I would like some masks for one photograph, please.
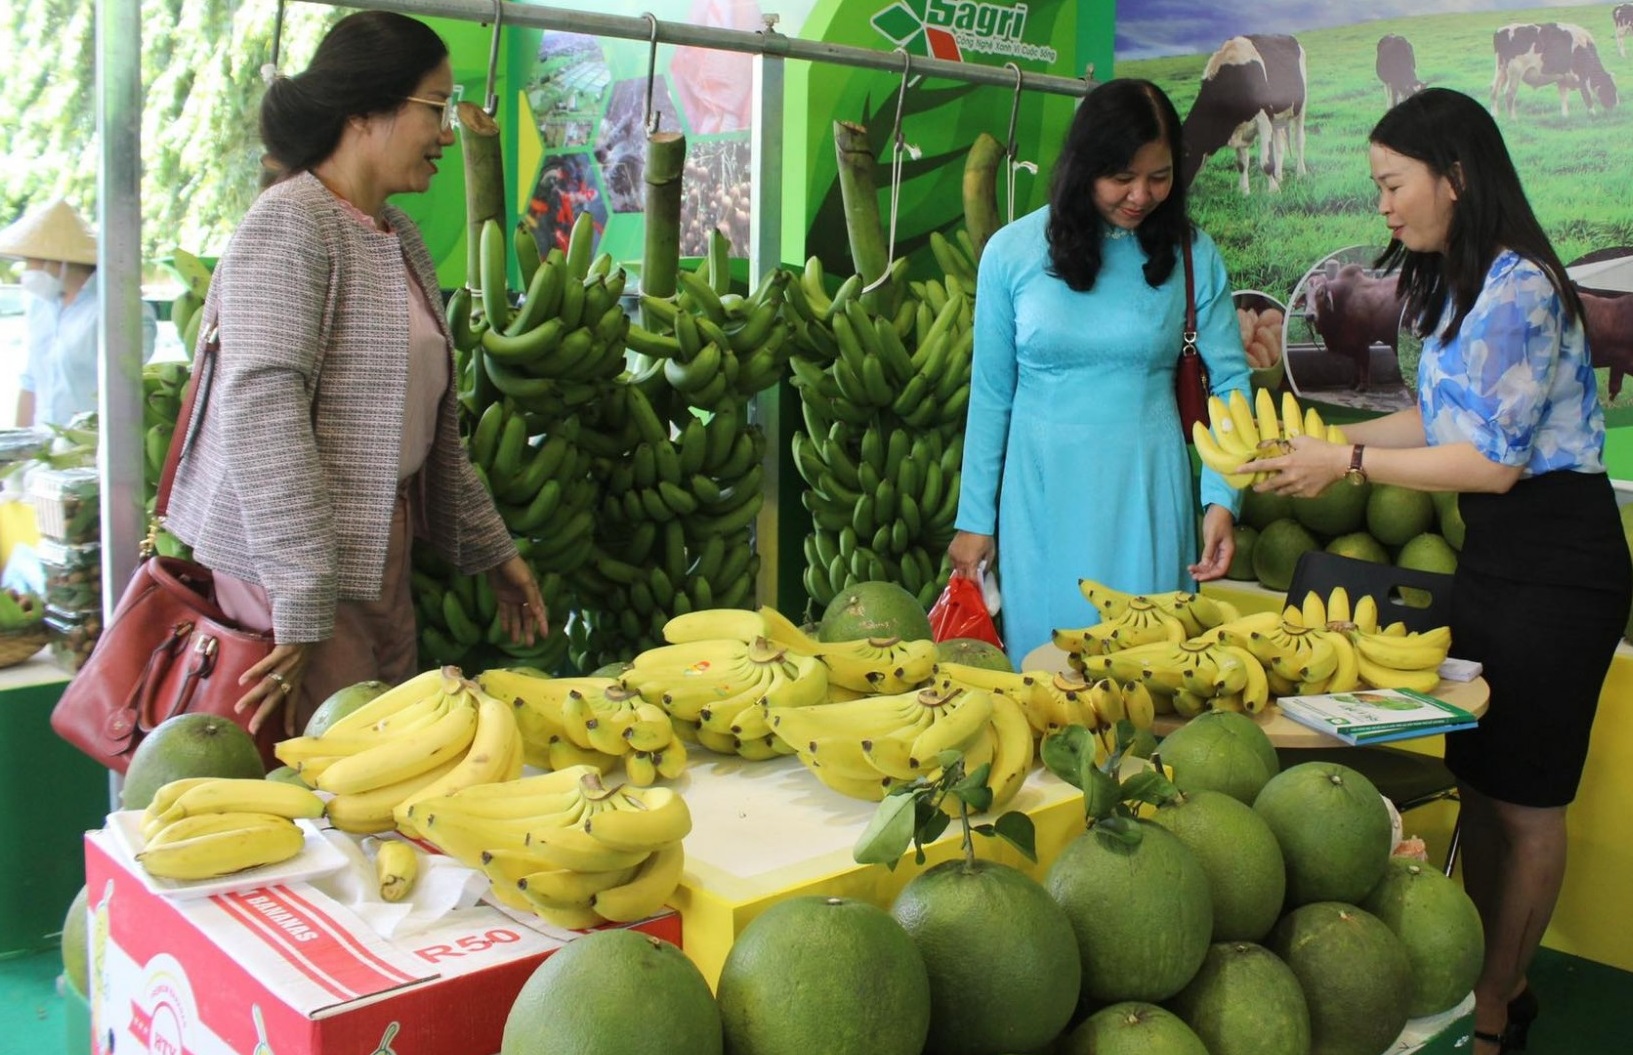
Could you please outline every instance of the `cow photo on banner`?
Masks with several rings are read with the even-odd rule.
[[[1169,93],[1183,117],[1187,154],[1178,173],[1189,184],[1193,215],[1221,246],[1234,284],[1245,343],[1254,349],[1255,383],[1288,388],[1306,400],[1383,412],[1410,405],[1415,397],[1418,340],[1403,323],[1394,275],[1380,275],[1373,266],[1388,240],[1369,174],[1367,133],[1388,108],[1428,86],[1456,89],[1482,101],[1496,116],[1538,216],[1589,299],[1588,330],[1605,402],[1633,404],[1633,394],[1620,396],[1621,376],[1633,368],[1633,195],[1619,192],[1633,163],[1633,118],[1618,91],[1633,91],[1633,65],[1625,39],[1633,33],[1633,4],[1586,4],[1540,0],[1380,0],[1364,5],[1338,5],[1309,0],[1118,0],[1115,74],[1153,79]],[[1272,339],[1267,320],[1279,321],[1282,332]]]

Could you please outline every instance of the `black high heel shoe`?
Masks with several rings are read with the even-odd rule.
[[[1502,1045],[1504,1052],[1517,1052],[1525,1050],[1527,1045],[1529,1028],[1540,1012],[1539,1001],[1528,985],[1513,999],[1507,1004],[1508,1024],[1503,1034]]]

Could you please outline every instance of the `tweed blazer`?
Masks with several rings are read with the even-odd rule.
[[[413,222],[394,206],[384,210],[392,234],[360,225],[316,177],[304,172],[264,191],[246,214],[214,271],[200,333],[218,323],[220,349],[203,416],[176,474],[166,523],[204,565],[263,586],[272,601],[274,635],[280,643],[313,642],[332,636],[336,601],[379,597],[395,497],[409,358],[409,293],[405,256],[427,291],[438,290],[433,263]],[[464,574],[487,570],[512,557],[517,551],[489,495],[473,471],[458,436],[456,383],[450,383],[439,407],[433,443],[421,473],[424,519],[431,543]]]

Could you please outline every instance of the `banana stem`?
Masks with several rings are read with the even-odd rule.
[[[687,149],[685,136],[677,132],[658,132],[648,136],[644,178],[646,184],[644,249],[640,284],[642,293],[658,297],[670,297],[676,293],[676,275],[680,253],[682,181]],[[643,324],[646,329],[656,331],[661,325],[643,308]]]
[[[959,797],[959,819],[962,830],[961,848],[964,856],[964,871],[968,873],[973,872],[976,860],[974,848],[972,827],[969,820],[969,814],[968,803]],[[962,761],[958,767],[962,773]]]
[[[986,243],[1002,224],[998,208],[996,192],[996,178],[1000,161],[1004,155],[1005,146],[989,133],[981,132],[967,154],[962,183],[962,195],[966,229],[974,246],[977,262]]]
[[[865,126],[839,120],[833,126],[843,207],[846,220],[847,234],[854,265],[864,284],[869,285],[885,273],[890,260],[881,221],[878,193],[875,175],[875,159]],[[880,303],[888,303],[888,288],[882,287],[874,292]]]
[[[502,144],[499,127],[478,104],[461,101],[458,110],[466,189],[467,247],[466,286],[472,286],[479,282],[481,230],[485,221],[492,219],[505,230],[505,201]]]

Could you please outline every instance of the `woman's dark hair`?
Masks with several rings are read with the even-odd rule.
[[[1435,332],[1449,299],[1455,311],[1440,336],[1444,341],[1454,337],[1476,301],[1495,257],[1506,248],[1542,267],[1562,299],[1569,321],[1581,318],[1582,306],[1561,262],[1528,203],[1522,184],[1494,119],[1480,103],[1457,91],[1432,87],[1406,99],[1388,111],[1371,132],[1370,142],[1425,164],[1434,176],[1448,178],[1456,191],[1444,254],[1413,251],[1393,239],[1376,263],[1381,267],[1400,267],[1398,287],[1406,297],[1407,311],[1420,338]]]
[[[1143,220],[1135,232],[1148,258],[1143,273],[1149,286],[1159,287],[1173,272],[1182,238],[1191,238],[1184,185],[1177,176],[1177,167],[1184,157],[1180,119],[1170,99],[1154,84],[1146,80],[1116,79],[1093,90],[1078,107],[1052,178],[1047,233],[1052,273],[1080,293],[1093,287],[1102,263],[1102,220],[1094,201],[1094,181],[1126,171],[1136,153],[1146,144],[1159,140],[1167,141],[1176,171],[1169,197]]]
[[[312,169],[333,154],[349,118],[394,111],[449,54],[445,42],[423,22],[392,12],[370,10],[352,14],[338,21],[321,41],[307,69],[291,77],[278,76],[270,84],[261,104],[260,127],[269,166],[282,178]]]

